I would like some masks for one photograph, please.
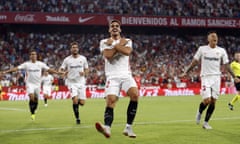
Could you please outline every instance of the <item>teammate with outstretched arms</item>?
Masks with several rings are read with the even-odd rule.
[[[201,63],[201,70],[200,74],[201,78],[201,90],[202,100],[199,106],[199,108],[196,115],[196,123],[199,124],[201,119],[202,113],[207,107],[207,111],[205,117],[204,122],[202,126],[205,129],[212,129],[212,128],[208,123],[209,120],[213,113],[215,108],[215,104],[220,94],[221,78],[221,73],[220,68],[222,64],[228,72],[229,72],[236,82],[240,81],[239,80],[234,74],[231,69],[229,65],[229,61],[228,56],[225,49],[218,46],[217,47],[218,40],[218,36],[216,32],[212,31],[210,32],[209,32],[207,37],[208,41],[208,45],[200,46],[197,51],[191,63],[180,77],[183,77],[199,63]]]
[[[30,100],[29,102],[29,106],[31,114],[31,119],[34,120],[35,120],[35,112],[37,108],[38,104],[38,99],[40,94],[41,86],[41,81],[42,71],[43,69],[51,73],[62,74],[55,70],[50,68],[44,63],[40,61],[37,60],[37,52],[34,50],[30,50],[30,60],[23,63],[18,66],[4,71],[0,73],[3,74],[4,74],[17,71],[20,70],[25,70],[25,77],[26,87],[26,91],[29,96]]]
[[[136,136],[132,129],[132,125],[137,111],[139,95],[137,85],[132,75],[130,68],[129,57],[132,51],[132,40],[125,38],[121,37],[120,32],[121,34],[120,22],[117,20],[112,20],[109,24],[109,28],[110,38],[104,39],[100,41],[100,50],[104,56],[105,62],[105,68],[106,82],[105,89],[106,101],[106,105],[104,115],[104,125],[97,121],[95,124],[96,129],[101,133],[108,139],[111,135],[111,128],[114,117],[114,109],[119,96],[121,90],[124,90],[130,98],[130,101],[128,105],[127,113],[127,117],[125,129],[123,130],[123,134],[132,138],[135,138]]]

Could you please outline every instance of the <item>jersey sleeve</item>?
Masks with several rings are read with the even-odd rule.
[[[202,50],[201,49],[203,48],[199,47],[195,55],[194,54],[194,59],[198,60],[199,61],[202,55]]]
[[[60,69],[64,69],[64,71],[67,67],[67,60],[66,57],[63,61],[62,66],[61,64]]]
[[[223,49],[222,61],[224,65],[225,64],[229,63],[229,61],[227,53],[225,49]]]
[[[21,69],[26,69],[27,67],[27,63],[25,62],[21,64],[16,68]]]
[[[87,59],[88,58],[84,57],[84,69],[88,69],[89,68],[88,64]]]
[[[43,69],[47,70],[51,68],[48,66],[46,66],[48,65],[42,62],[41,63],[42,70]]]

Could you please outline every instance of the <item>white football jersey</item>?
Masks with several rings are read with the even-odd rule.
[[[223,64],[227,64],[229,61],[228,56],[225,49],[217,46],[214,48],[212,48],[208,45],[204,45],[206,46],[200,46],[197,51],[194,57],[195,60],[201,61],[201,76],[212,75],[220,75],[221,73],[220,68],[222,63]]]
[[[42,72],[43,69],[48,70],[49,68],[46,64],[40,61],[37,61],[34,63],[30,61],[28,61],[18,66],[18,69],[22,69],[25,70],[26,76],[25,75],[26,84],[32,84],[39,85],[41,84],[41,80]]]
[[[71,55],[67,57],[66,57],[63,62],[60,68],[63,69],[67,70],[68,71],[67,78],[67,82],[72,83],[78,83],[85,84],[85,78],[84,76],[80,76],[80,72],[84,72],[84,69],[88,69],[88,65],[87,60],[85,56],[80,55],[76,58],[75,58]]]
[[[105,58],[105,75],[108,76],[117,76],[123,74],[131,74],[131,72],[129,60],[129,56],[124,55],[120,53],[118,53],[113,57],[115,57],[111,62],[109,61]],[[106,49],[111,49],[117,44],[120,42],[120,38],[119,40],[113,40],[113,42],[111,46],[106,45],[105,42],[109,39],[104,39],[100,41],[100,51],[102,52]],[[132,41],[129,39],[125,39],[128,41],[126,45],[127,46],[132,48]]]
[[[48,74],[47,76],[43,75],[41,79],[43,87],[44,86],[46,86],[51,87],[52,85],[52,83],[54,79],[52,75]]]

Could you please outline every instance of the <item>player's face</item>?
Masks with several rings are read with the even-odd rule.
[[[31,52],[30,55],[30,60],[32,61],[36,61],[37,59],[37,53],[35,52]]]
[[[218,42],[218,37],[216,33],[210,33],[208,36],[208,40],[209,44],[212,48],[216,47],[216,46]]]
[[[234,57],[237,62],[240,62],[240,53],[235,53]]]
[[[78,45],[72,45],[71,48],[71,54],[73,55],[77,55],[79,50]]]
[[[109,32],[111,36],[119,36],[121,31],[120,24],[116,22],[112,22],[109,26]]]

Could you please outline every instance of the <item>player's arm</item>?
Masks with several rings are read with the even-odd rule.
[[[189,66],[187,67],[183,74],[180,75],[180,77],[183,77],[187,75],[189,71],[190,71],[197,65],[198,65],[199,62],[197,61],[199,60],[193,59]]]
[[[58,71],[60,74],[61,72],[60,76],[64,78],[67,74],[69,72],[67,71],[62,67],[60,67]]]
[[[4,74],[12,72],[18,71],[18,67],[13,67],[15,68],[12,68],[8,70],[3,71],[0,73]]]
[[[106,59],[111,60],[117,52],[115,48],[111,49],[104,49],[103,54],[103,55]]]
[[[127,44],[129,40],[124,39],[126,38],[121,38],[120,43],[115,45],[114,47],[117,51],[118,52],[124,55],[129,56],[131,54],[132,50],[132,48],[128,46],[127,45]]]
[[[113,41],[111,38],[106,39],[108,40],[101,40],[100,43],[100,48],[102,55],[103,53],[104,58],[105,58],[109,61],[111,61],[114,56],[117,52],[115,48],[114,49],[114,45],[112,45]]]
[[[228,71],[236,83],[240,82],[240,79],[237,77],[236,77],[231,68],[229,64],[227,63],[228,64],[223,64],[224,68]]]
[[[47,71],[52,74],[56,74],[60,75],[64,74],[64,72],[55,70],[56,69],[49,68]]]

